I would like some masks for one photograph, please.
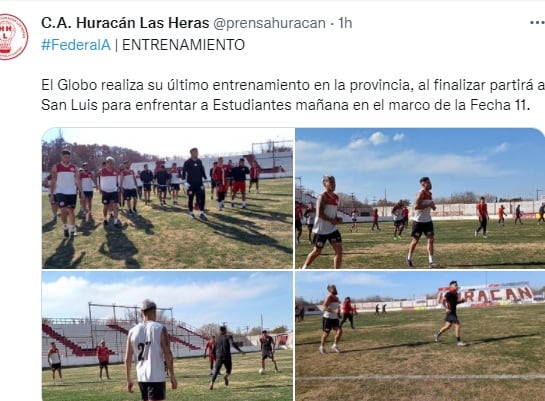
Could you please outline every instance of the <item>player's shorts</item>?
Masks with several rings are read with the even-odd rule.
[[[93,197],[94,192],[92,191],[84,191],[83,193],[86,200],[91,200]]]
[[[394,226],[398,228],[403,225],[405,224],[404,220],[394,220]]]
[[[210,181],[211,188],[216,188],[217,186],[216,182],[213,180]]]
[[[295,227],[297,230],[301,230],[302,228],[302,224],[300,220],[296,220],[295,223]]]
[[[166,382],[138,382],[141,393],[142,400],[166,400]]]
[[[262,350],[262,360],[269,358],[272,359],[274,358],[274,354],[272,350]]]
[[[166,193],[167,191],[167,185],[159,185],[158,183],[157,188],[158,192]]]
[[[118,191],[114,191],[116,192],[103,192],[102,195],[102,203],[105,205],[112,203],[119,203],[119,195]]]
[[[75,208],[77,201],[77,195],[75,194],[63,194],[57,193],[56,195],[56,199],[58,204],[60,208]]]
[[[179,191],[180,189],[180,184],[178,183],[172,183],[170,184],[171,190]]]
[[[357,218],[352,218],[352,222],[355,223],[357,222]]]
[[[144,191],[151,191],[151,188],[152,184],[150,183],[144,183],[143,186]]]
[[[132,198],[136,198],[137,196],[137,192],[135,188],[133,189],[124,189],[123,192],[123,197],[125,200],[129,200]]]
[[[339,319],[337,318],[327,318],[323,317],[322,322],[322,327],[324,332],[329,332],[332,330],[330,329],[337,330],[340,326]]]
[[[428,237],[434,236],[434,230],[433,223],[432,221],[426,222],[421,222],[413,221],[411,236],[412,236],[416,238],[420,238],[423,233],[426,237]]]
[[[313,228],[314,224],[307,224],[307,227],[310,232]]]
[[[342,238],[340,233],[337,229],[335,231],[329,234],[317,234],[315,233],[312,238],[312,241],[313,245],[320,249],[323,248],[326,242],[329,241],[331,244],[339,242],[339,243],[342,242]]]
[[[99,363],[99,367],[104,368],[104,367],[108,367],[109,363],[109,361],[100,361]]]
[[[244,194],[246,191],[246,182],[244,181],[234,181],[233,184],[232,190],[235,195],[239,191]]]
[[[255,183],[257,184],[259,180],[259,178],[251,178],[250,181],[250,183]]]
[[[60,362],[58,363],[52,363],[51,368],[53,370],[60,370],[61,368],[61,364]]]
[[[445,321],[453,324],[459,324],[460,322],[456,314],[450,313],[451,314],[447,314],[445,318]]]

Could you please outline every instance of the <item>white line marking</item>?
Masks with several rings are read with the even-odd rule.
[[[493,374],[473,375],[469,374],[465,375],[416,375],[394,374],[392,375],[370,375],[348,376],[330,376],[322,377],[318,376],[300,377],[296,377],[296,381],[337,381],[380,380],[398,380],[402,379],[415,380],[511,380],[515,379],[522,380],[526,380],[545,379],[545,374]]]

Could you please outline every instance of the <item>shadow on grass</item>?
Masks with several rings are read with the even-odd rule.
[[[121,260],[125,261],[125,268],[130,269],[138,269],[141,267],[139,262],[134,257],[138,252],[138,250],[131,240],[127,237],[123,231],[128,226],[125,224],[122,229],[108,226],[105,231],[106,238],[106,242],[101,244],[99,250],[100,253],[109,258],[115,260]]]
[[[43,265],[43,269],[75,269],[79,267],[84,258],[87,253],[83,252],[75,259],[74,258],[75,255],[74,240],[72,237],[67,239],[63,239],[52,255],[47,258]]]
[[[136,215],[138,216],[126,216],[127,220],[131,222],[131,223],[135,228],[139,230],[143,230],[146,234],[150,235],[154,235],[155,233],[153,229],[154,228],[154,224],[150,220],[146,218],[141,215]]]
[[[95,231],[101,224],[96,222],[92,217],[88,219],[90,220],[82,220],[78,228],[78,236],[86,236],[86,237],[91,235],[93,231]]]
[[[52,219],[52,220],[42,225],[42,234],[52,231],[53,231],[57,224],[57,220]]]
[[[490,337],[471,341],[471,344],[475,344],[473,345],[484,343],[488,343],[507,340],[518,338],[522,338],[539,336],[541,334],[539,333],[533,333],[531,334],[522,334],[514,335],[499,337]]]
[[[449,264],[449,267],[465,268],[484,267],[490,268],[499,267],[524,267],[537,266],[541,267],[545,266],[545,261],[532,261],[528,262],[499,262],[501,263],[496,262],[476,264],[473,263],[469,264]]]

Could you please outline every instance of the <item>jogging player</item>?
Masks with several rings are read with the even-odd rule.
[[[458,294],[458,282],[454,280],[449,283],[450,288],[449,291],[444,294],[443,305],[445,308],[446,315],[445,318],[445,324],[434,336],[436,342],[438,342],[442,334],[449,329],[453,324],[455,327],[455,333],[457,340],[457,346],[463,346],[467,345],[461,340],[461,325],[456,312],[457,305],[460,303],[464,303],[466,301],[463,299],[459,299]]]
[[[159,199],[161,205],[166,205],[166,200],[167,188],[169,181],[169,174],[165,167],[165,163],[160,163],[158,168],[154,175],[154,179],[156,180],[157,184],[157,191]]]
[[[173,205],[178,205],[178,199],[180,187],[182,183],[182,179],[181,170],[177,165],[178,164],[174,162],[169,170],[170,178],[170,184],[171,194],[173,201]]]
[[[503,227],[505,223],[505,215],[507,214],[503,205],[501,205],[498,209],[498,225]]]
[[[146,205],[151,201],[150,197],[154,175],[152,171],[148,169],[148,164],[144,164],[143,168],[144,168],[140,173],[140,177],[142,181],[143,185],[144,195],[144,201]]]
[[[82,194],[81,198],[82,208],[87,216],[92,217],[92,202],[94,190],[97,186],[97,183],[93,173],[88,169],[88,163],[84,162],[82,165],[82,170],[79,174],[81,183],[82,190]]]
[[[241,192],[242,203],[241,205],[243,209],[246,209],[246,175],[250,174],[249,167],[245,166],[245,162],[244,158],[241,158],[237,166],[233,168],[231,173],[233,178],[232,192],[231,207],[235,207],[234,201],[238,192]]]
[[[118,220],[119,206],[118,207],[119,202],[118,183],[119,172],[115,168],[115,162],[112,156],[107,156],[105,164],[100,173],[100,188],[102,196],[103,214],[104,219],[103,223],[104,227],[108,225],[108,212],[111,211],[114,219],[114,226],[119,228],[121,226]]]
[[[329,293],[325,298],[322,306],[323,314],[322,325],[323,333],[321,337],[319,351],[322,354],[327,354],[325,347],[325,343],[332,329],[336,332],[333,344],[331,348],[336,352],[341,353],[338,344],[342,336],[342,328],[339,323],[339,319],[338,315],[340,307],[340,302],[338,296],[336,285],[330,284],[326,287]]]
[[[137,192],[137,186],[136,175],[134,171],[130,167],[130,163],[127,159],[123,163],[123,170],[121,171],[120,186],[122,189],[124,199],[127,203],[128,211],[128,215],[137,215],[137,211],[136,209],[138,197]],[[131,199],[132,201],[132,209],[131,206]]]
[[[487,223],[489,219],[489,217],[487,209],[487,205],[484,197],[480,197],[480,202],[476,205],[477,214],[479,221],[479,225],[474,234],[476,238],[478,234],[481,229],[483,230],[483,238],[487,239]]]
[[[189,214],[191,218],[196,218],[193,211],[194,207],[194,200],[196,197],[196,201],[200,214],[200,219],[207,220],[207,218],[204,212],[205,208],[205,195],[204,182],[207,178],[205,170],[201,159],[198,158],[199,153],[197,148],[192,148],[190,151],[190,158],[184,162],[182,170],[182,179],[184,179],[186,183],[186,189],[188,197],[188,204]]]
[[[227,387],[229,384],[229,378],[232,368],[231,345],[243,355],[245,354],[234,341],[232,335],[228,334],[226,326],[220,326],[220,334],[215,342],[213,350],[216,359],[215,363],[214,372],[213,372],[209,389],[212,390],[216,379],[223,365],[225,366],[226,372],[224,376],[224,382]]]
[[[394,219],[394,240],[401,239],[401,236],[405,225],[403,215],[403,204],[401,200],[392,208],[392,215]]]
[[[276,361],[274,358],[274,354],[275,342],[273,338],[269,335],[266,330],[263,330],[260,338],[261,358],[261,366],[264,372],[265,370],[265,359],[270,358],[274,366],[276,373],[279,373],[279,369],[278,369]]]

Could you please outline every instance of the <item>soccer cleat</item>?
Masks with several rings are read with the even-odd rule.
[[[394,240],[397,240],[398,239],[397,236],[394,236]]]
[[[73,227],[70,232],[70,234],[73,238],[74,237],[78,235],[76,229],[76,227]]]
[[[408,267],[414,267],[414,265],[411,259],[407,259],[407,263]]]
[[[224,382],[227,387],[229,384],[229,375],[226,373],[224,376]]]
[[[342,352],[341,351],[337,345],[335,344],[333,344],[331,348],[333,348],[331,349],[338,353]]]
[[[191,219],[195,219],[195,214],[193,212],[189,212],[189,215]]]
[[[434,337],[435,342],[439,342],[440,334],[441,333],[436,333],[435,332]]]
[[[214,383],[210,383],[209,388],[211,390],[213,390],[213,387]]]
[[[319,348],[319,352],[324,355],[328,353],[327,352],[323,346],[320,346]]]
[[[458,345],[456,346],[465,347],[467,344],[462,341],[458,341],[457,344]]]

